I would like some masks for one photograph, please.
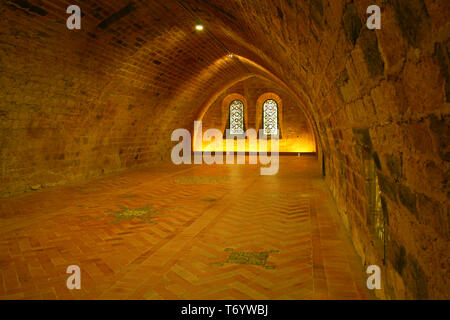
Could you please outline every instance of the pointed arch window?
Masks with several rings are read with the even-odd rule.
[[[239,134],[244,134],[244,105],[242,101],[240,100],[233,100],[230,105],[229,107],[230,113],[230,117],[229,121],[230,125],[230,133],[234,135]]]
[[[278,105],[276,101],[272,99],[269,99],[264,102],[263,107],[263,126],[264,134],[267,135],[277,135],[279,127],[278,122]]]

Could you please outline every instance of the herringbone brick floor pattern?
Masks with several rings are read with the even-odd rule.
[[[172,165],[137,170],[86,183],[44,190],[0,201],[0,299],[371,299],[372,295],[365,288],[366,278],[361,264],[341,225],[332,200],[325,186],[316,160],[312,157],[281,157],[279,174],[272,176],[261,176],[257,165],[176,166]],[[66,285],[67,276],[66,270],[69,265],[78,265],[81,269],[81,290],[68,290]]]

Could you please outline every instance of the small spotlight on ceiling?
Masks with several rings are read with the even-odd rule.
[[[204,29],[204,28],[202,24],[197,24],[195,27],[196,30],[200,31]]]
[[[233,58],[234,57],[233,53],[231,53],[227,56],[230,58]]]

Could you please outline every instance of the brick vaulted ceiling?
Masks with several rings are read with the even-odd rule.
[[[411,247],[411,265],[424,265],[425,259],[437,260],[424,274],[443,274],[444,256],[428,256],[434,249],[448,252],[449,225],[448,221],[449,123],[450,75],[449,68],[450,2],[446,0],[195,0],[96,0],[7,0],[0,3],[0,116],[1,197],[27,191],[35,185],[46,187],[170,159],[171,133],[176,128],[192,128],[192,122],[204,111],[205,105],[221,92],[241,80],[254,75],[273,81],[288,91],[308,117],[315,132],[319,153],[325,155],[328,182],[341,212],[345,212],[347,220],[360,227],[351,231],[360,255],[368,254],[367,243],[363,223],[367,210],[365,206],[363,154],[368,154],[376,163],[385,212],[401,212],[391,218],[390,223],[397,227],[421,223],[432,229],[432,235],[417,227],[393,236],[398,249],[409,240],[422,238],[433,250]],[[378,4],[382,10],[382,30],[370,31],[365,27],[367,6]],[[66,8],[73,4],[79,5],[82,11],[82,30],[68,30]],[[432,280],[436,297],[445,295],[447,278]],[[206,29],[199,33],[193,28],[199,21]],[[419,282],[409,289],[418,296]],[[434,215],[421,215],[432,210]]]
[[[410,47],[423,47],[423,63],[428,63],[440,36],[424,37],[423,29],[438,31],[445,27],[446,20],[442,15],[449,7],[447,1],[430,1],[426,18],[420,13],[422,0],[413,1],[412,11],[405,22],[418,25],[410,35],[408,27],[396,22],[396,11],[400,12],[403,1],[394,1],[384,8],[384,28],[387,32],[373,33],[353,26],[364,23],[369,0],[346,5],[346,1],[174,1],[56,1],[11,0],[1,3],[3,83],[6,101],[19,104],[5,116],[10,125],[28,129],[3,142],[3,151],[25,157],[31,165],[36,161],[44,172],[55,165],[39,159],[49,152],[65,160],[58,165],[71,167],[70,160],[87,170],[73,173],[78,176],[89,175],[168,158],[170,131],[180,127],[191,128],[205,102],[220,91],[246,76],[255,74],[280,82],[290,90],[313,123],[313,128],[327,139],[327,131],[344,116],[342,109],[378,89],[382,92],[372,100],[388,99],[380,108],[389,109],[378,113],[381,122],[389,120],[392,113],[402,116],[413,108],[404,100],[397,103],[387,96],[404,84],[414,90],[401,93],[412,100],[421,92],[417,107],[418,115],[441,108],[444,101],[438,62],[434,63],[432,72],[422,75],[431,79],[434,90],[428,90],[428,82],[417,81],[408,75],[417,71],[417,58],[405,59]],[[68,15],[65,11],[70,4],[80,5],[82,12],[82,30],[70,32],[65,25]],[[67,139],[61,130],[76,134],[85,144]],[[198,33],[193,28],[198,21],[204,24],[206,30]],[[374,123],[368,119],[358,119],[359,125],[366,127]],[[33,141],[45,135],[48,147]],[[401,77],[397,83],[388,81],[388,77]],[[101,155],[96,157],[86,156],[93,151]],[[32,140],[25,144],[17,142],[26,138]],[[33,174],[40,175],[33,164]],[[235,54],[234,59],[227,56],[228,52]],[[28,170],[24,164],[18,171]]]
[[[6,1],[1,4],[3,85],[4,102],[10,102],[3,114],[6,128],[24,128],[3,136],[3,157],[8,159],[7,180],[12,183],[6,191],[20,190],[43,179],[51,184],[68,179],[79,179],[167,158],[171,146],[170,135],[175,128],[190,128],[210,99],[239,80],[255,74],[278,82],[289,88],[299,101],[299,105],[312,117],[310,92],[307,88],[307,67],[313,39],[306,36],[312,28],[308,9],[294,3],[273,4],[264,0],[248,7],[247,1],[167,1],[81,1],[76,3],[82,9],[82,28],[78,32],[66,29],[67,7],[74,2],[34,1]],[[199,33],[193,28],[198,21],[205,25],[205,31]],[[34,176],[26,181],[17,177]],[[227,57],[231,51],[235,58]]]

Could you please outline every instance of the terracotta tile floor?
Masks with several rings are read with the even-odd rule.
[[[276,176],[261,176],[258,165],[183,166],[172,165],[137,170],[86,183],[54,188],[31,193],[0,201],[0,299],[371,299],[372,295],[365,287],[366,278],[361,263],[341,226],[334,205],[321,177],[317,161],[312,157],[282,157],[279,172]],[[81,290],[68,290],[66,268],[70,265],[78,265],[81,269]]]

